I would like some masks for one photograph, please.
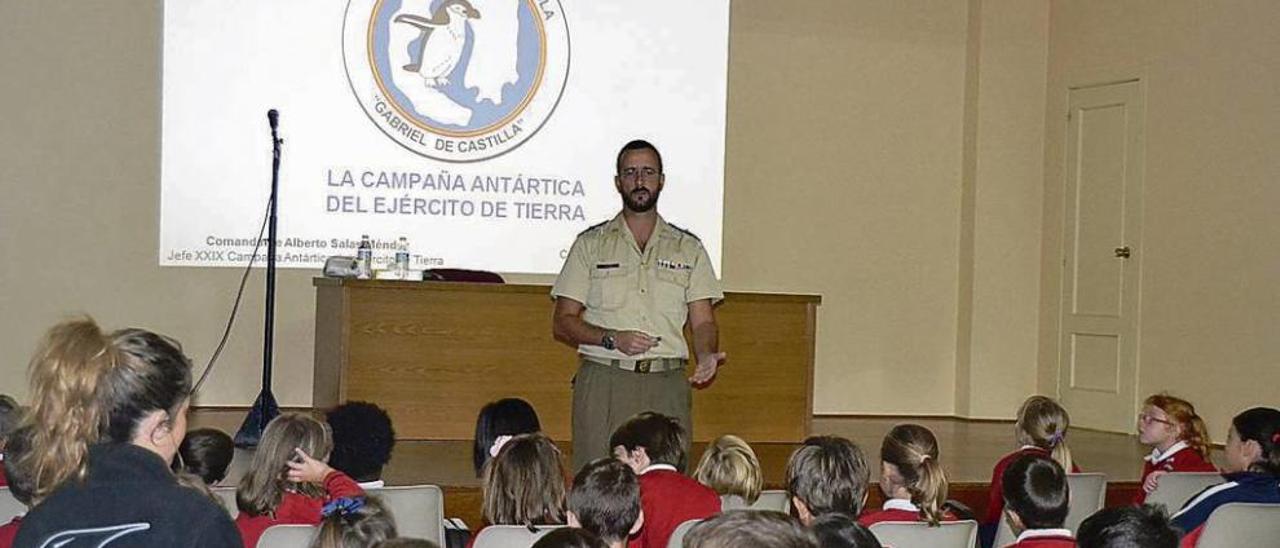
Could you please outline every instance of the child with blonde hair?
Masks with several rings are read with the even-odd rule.
[[[763,483],[761,467],[757,457],[749,445],[739,437],[732,435],[724,435],[709,444],[703,454],[693,476],[699,482],[709,487],[720,495],[722,510],[740,509],[750,507],[759,498]]]
[[[342,498],[363,497],[365,493],[352,478],[328,465],[327,460],[334,444],[327,424],[309,415],[301,413],[285,413],[272,420],[265,429],[248,471],[242,479],[236,493],[237,506],[240,512],[236,520],[245,548],[255,548],[259,538],[268,527],[281,524],[320,525],[324,505],[331,500]]]
[[[1019,408],[1015,425],[1015,438],[1020,447],[1015,451],[1006,455],[999,460],[993,469],[987,513],[981,523],[984,545],[990,545],[1004,510],[1004,498],[1002,488],[1002,473],[1013,461],[1024,455],[1037,455],[1052,458],[1065,470],[1075,473],[1081,472],[1073,461],[1067,438],[1070,421],[1068,412],[1053,399],[1045,396],[1037,395],[1028,398]]]
[[[943,507],[948,492],[948,480],[939,461],[939,447],[935,436],[928,428],[914,424],[902,424],[894,427],[886,436],[882,444],[880,486],[885,499],[881,510],[864,514],[857,521],[866,527],[884,521],[923,521],[934,527],[944,521],[955,521],[955,516],[945,511]]]
[[[379,497],[373,496],[332,499],[322,509],[323,518],[316,536],[310,548],[372,548],[397,536],[395,521],[391,513],[384,505]]]
[[[1150,396],[1144,402],[1142,413],[1138,417],[1138,430],[1140,443],[1153,447],[1152,453],[1145,458],[1141,481],[1142,489],[1138,491],[1134,503],[1140,505],[1144,503],[1147,495],[1156,489],[1160,476],[1170,472],[1216,472],[1217,470],[1209,460],[1210,449],[1207,427],[1192,405],[1187,401],[1163,393]]]

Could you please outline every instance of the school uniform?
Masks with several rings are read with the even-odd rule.
[[[1072,548],[1076,547],[1076,542],[1070,530],[1066,529],[1028,529],[1018,536],[1014,543],[1006,546],[1005,548]]]
[[[704,519],[721,512],[721,499],[713,490],[678,472],[674,466],[663,464],[653,464],[641,472],[639,479],[644,522],[640,533],[628,543],[630,548],[666,548],[670,536],[681,523],[693,519]]]
[[[909,500],[897,498],[885,499],[880,510],[864,512],[857,520],[861,525],[868,527],[876,523],[885,522],[923,522],[927,520],[921,515],[919,507],[914,504]],[[944,511],[941,520],[944,522],[955,521],[956,517],[949,512]]]
[[[16,516],[8,523],[0,527],[0,548],[11,548],[14,544],[15,539],[22,520],[22,516]]]
[[[1214,510],[1223,505],[1231,503],[1253,503],[1280,504],[1280,477],[1269,474],[1254,472],[1242,472],[1223,475],[1226,483],[1209,487],[1193,498],[1177,513],[1171,519],[1173,525],[1186,534],[1181,541],[1181,546],[1194,547],[1202,531],[1205,523]]]
[[[1217,472],[1216,467],[1205,459],[1200,453],[1183,441],[1179,441],[1163,452],[1155,448],[1150,455],[1144,458],[1144,466],[1139,486],[1144,485],[1149,476],[1155,471],[1170,472]],[[1143,505],[1148,493],[1140,488],[1133,502],[1137,505]]]

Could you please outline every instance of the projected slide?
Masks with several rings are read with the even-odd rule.
[[[718,269],[720,264],[729,0],[341,0],[166,0],[164,8],[160,265],[169,266],[243,266],[252,254],[270,190],[271,141],[265,112],[277,108],[284,142],[280,175],[278,261],[280,267],[316,268],[330,255],[353,255],[363,233],[375,240],[375,263],[390,260],[397,238],[408,237],[414,268],[452,267],[528,273],[557,273],[577,232],[611,218],[621,206],[613,181],[616,151],[628,140],[642,138],[657,144],[663,155],[667,182],[657,208],[668,221],[700,236]]]

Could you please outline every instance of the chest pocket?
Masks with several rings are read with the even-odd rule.
[[[604,263],[593,265],[590,275],[590,286],[587,305],[590,308],[605,310],[617,309],[623,306],[632,276],[635,267],[623,264],[608,268],[600,268]]]
[[[657,285],[657,289],[662,295],[677,299],[679,303],[684,303],[690,283],[691,275],[692,270],[680,270],[661,267],[656,268],[655,277],[658,281]]]

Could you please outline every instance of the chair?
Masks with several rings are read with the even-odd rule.
[[[473,548],[529,548],[540,538],[549,532],[562,526],[535,526],[531,531],[530,527],[515,525],[497,525],[483,528],[475,538]]]
[[[238,508],[236,500],[236,487],[215,487],[211,489],[216,497],[221,501],[222,505],[234,520],[238,515]]]
[[[1067,480],[1070,497],[1069,508],[1064,527],[1074,533],[1083,521],[1103,507],[1106,489],[1106,479],[1104,474],[1098,473],[1081,473],[1079,474],[1067,474]],[[1002,518],[997,529],[994,546],[1005,546],[1015,542],[1016,538],[1006,520]]]
[[[961,548],[973,548],[977,546],[977,536],[978,528],[977,521],[968,520],[964,521],[944,522],[937,526],[931,526],[923,522],[881,522],[871,525],[869,529],[883,545],[900,547]]]
[[[1148,494],[1145,500],[1146,504],[1163,505],[1169,514],[1173,514],[1180,510],[1185,503],[1205,489],[1224,482],[1220,474],[1212,472],[1170,472],[1160,476],[1155,490]]]
[[[400,486],[369,489],[368,494],[379,496],[395,518],[398,534],[402,536],[426,539],[435,542],[440,546],[446,546],[443,516],[443,492],[437,485],[417,485],[415,486]]]
[[[766,490],[761,492],[759,497],[756,502],[749,506],[755,510],[771,510],[786,513],[790,513],[790,499],[786,492],[782,490]]]
[[[702,519],[693,519],[685,521],[678,525],[669,538],[666,548],[682,548],[684,538],[692,528],[703,521]]]
[[[1280,504],[1242,503],[1229,503],[1214,510],[1205,524],[1201,535],[1196,544],[1197,548],[1228,548],[1274,546],[1280,538]]]
[[[318,528],[310,525],[274,525],[266,529],[259,539],[256,548],[308,548],[316,535]]]
[[[20,502],[15,498],[7,487],[2,487],[0,490],[0,524],[7,523],[15,517],[25,514],[28,510],[27,506]]]

